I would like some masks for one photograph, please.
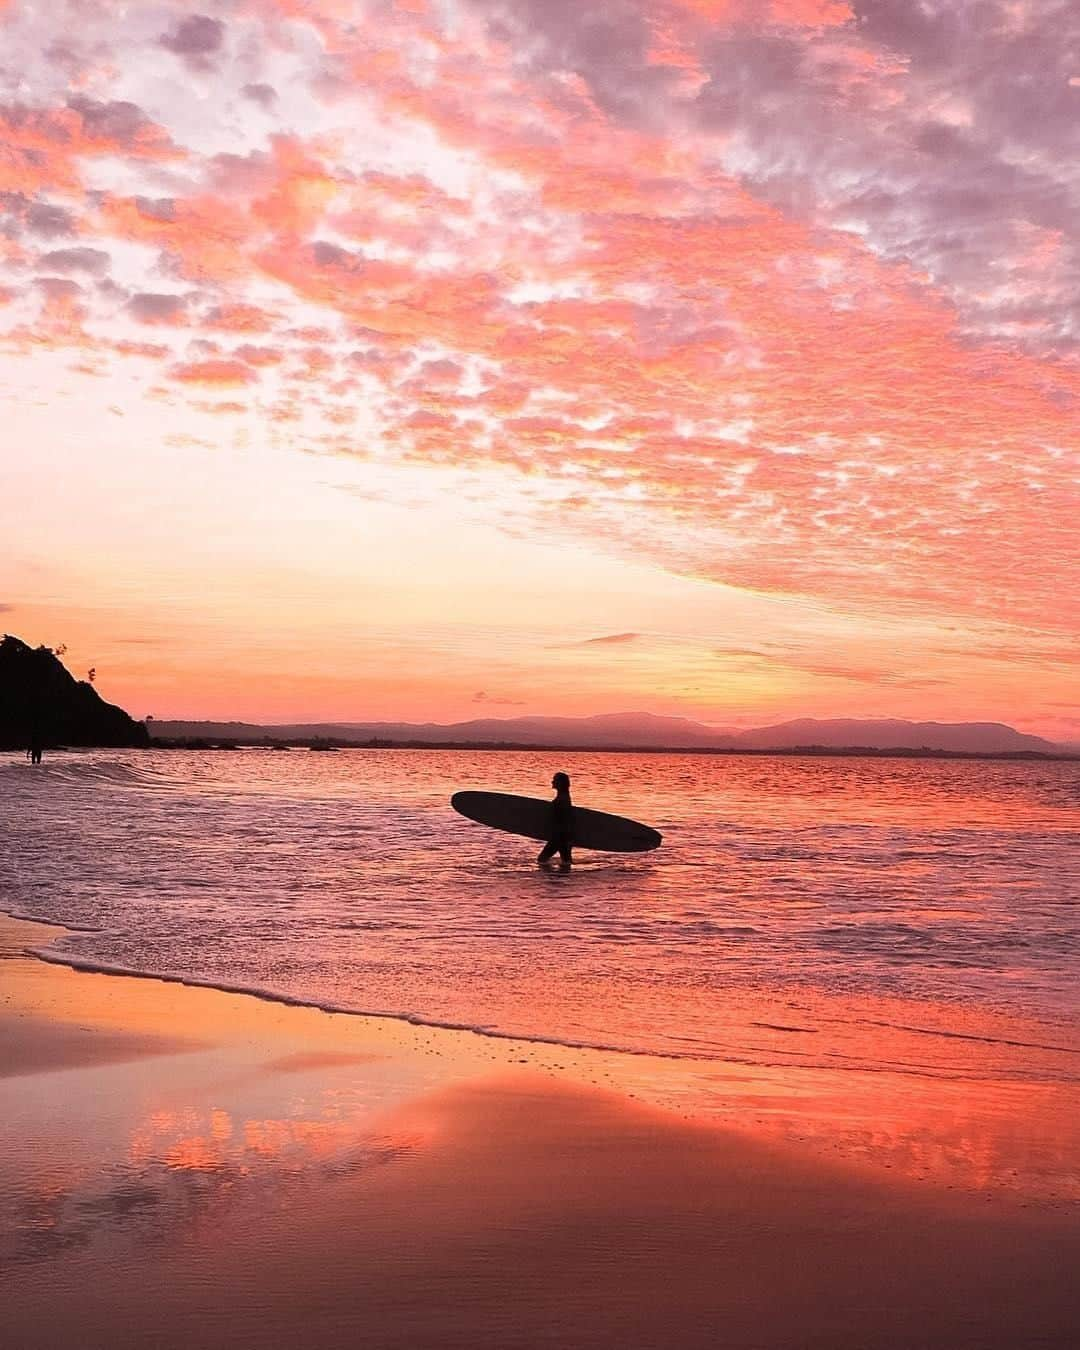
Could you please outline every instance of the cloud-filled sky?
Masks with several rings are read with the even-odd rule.
[[[993,718],[1080,740],[1075,660],[1080,588],[1080,11],[1071,0],[207,0],[199,4],[0,0],[0,382],[8,424],[1,466],[4,625],[29,640],[67,644],[74,668],[96,666],[100,690],[138,714],[260,718],[466,717],[488,710],[582,713],[640,708],[740,726],[797,714]]]

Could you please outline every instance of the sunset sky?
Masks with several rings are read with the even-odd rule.
[[[1055,738],[1080,740],[1076,661],[1080,606],[1080,9],[1073,0],[205,0],[195,4],[73,0],[0,0],[0,504],[0,627],[33,643],[66,644],[68,666],[137,716],[308,720],[578,714],[642,709],[740,728],[801,715],[997,719]]]

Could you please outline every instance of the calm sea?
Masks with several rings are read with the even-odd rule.
[[[81,966],[159,974],[348,1010],[383,1014],[514,1037],[705,1061],[1080,1081],[1080,765],[1071,763],[414,751],[249,752],[100,752],[51,756],[37,771],[15,756],[0,758],[0,906],[77,928],[54,952]],[[450,792],[466,787],[546,795],[551,772],[569,770],[578,803],[638,817],[665,832],[660,851],[637,857],[585,854],[569,876],[535,868],[535,844],[468,823],[448,808]]]

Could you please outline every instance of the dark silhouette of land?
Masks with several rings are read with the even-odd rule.
[[[803,719],[740,733],[721,731],[687,719],[640,714],[616,714],[585,718],[532,717],[478,720],[455,724],[378,722],[366,723],[265,725],[233,722],[155,721],[155,745],[204,748],[260,745],[269,747],[438,748],[472,750],[595,750],[692,753],[866,755],[954,757],[1045,758],[1071,757],[1066,748],[1000,723],[920,723],[891,719]]]
[[[261,746],[275,750],[296,747],[327,751],[343,748],[439,748],[461,750],[593,750],[682,753],[851,755],[956,758],[1078,758],[1076,750],[998,723],[911,722],[898,719],[801,719],[742,732],[723,731],[685,718],[623,712],[582,718],[552,717],[485,718],[450,724],[390,722],[270,725],[235,722],[155,720],[152,740],[146,725],[101,699],[89,682],[75,680],[51,648],[35,648],[8,634],[0,643],[0,749],[26,749],[33,754],[54,746],[142,747],[208,749]]]
[[[145,747],[151,742],[146,727],[119,708],[104,701],[88,682],[75,680],[52,649],[44,647],[32,648],[16,637],[6,634],[0,644],[0,749],[26,749],[38,760],[42,751],[55,746]]]

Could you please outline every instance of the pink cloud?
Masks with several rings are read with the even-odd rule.
[[[180,295],[163,293],[140,293],[132,297],[128,303],[128,311],[142,324],[165,324],[172,325],[184,322],[186,317],[186,298]]]
[[[161,46],[199,67],[205,64],[209,58],[220,51],[224,43],[225,25],[219,20],[208,15],[194,14],[179,20],[175,28],[160,38]]]
[[[51,251],[42,255],[39,260],[39,266],[51,271],[70,272],[82,272],[100,276],[108,271],[111,256],[104,250],[84,247],[73,247]]]

